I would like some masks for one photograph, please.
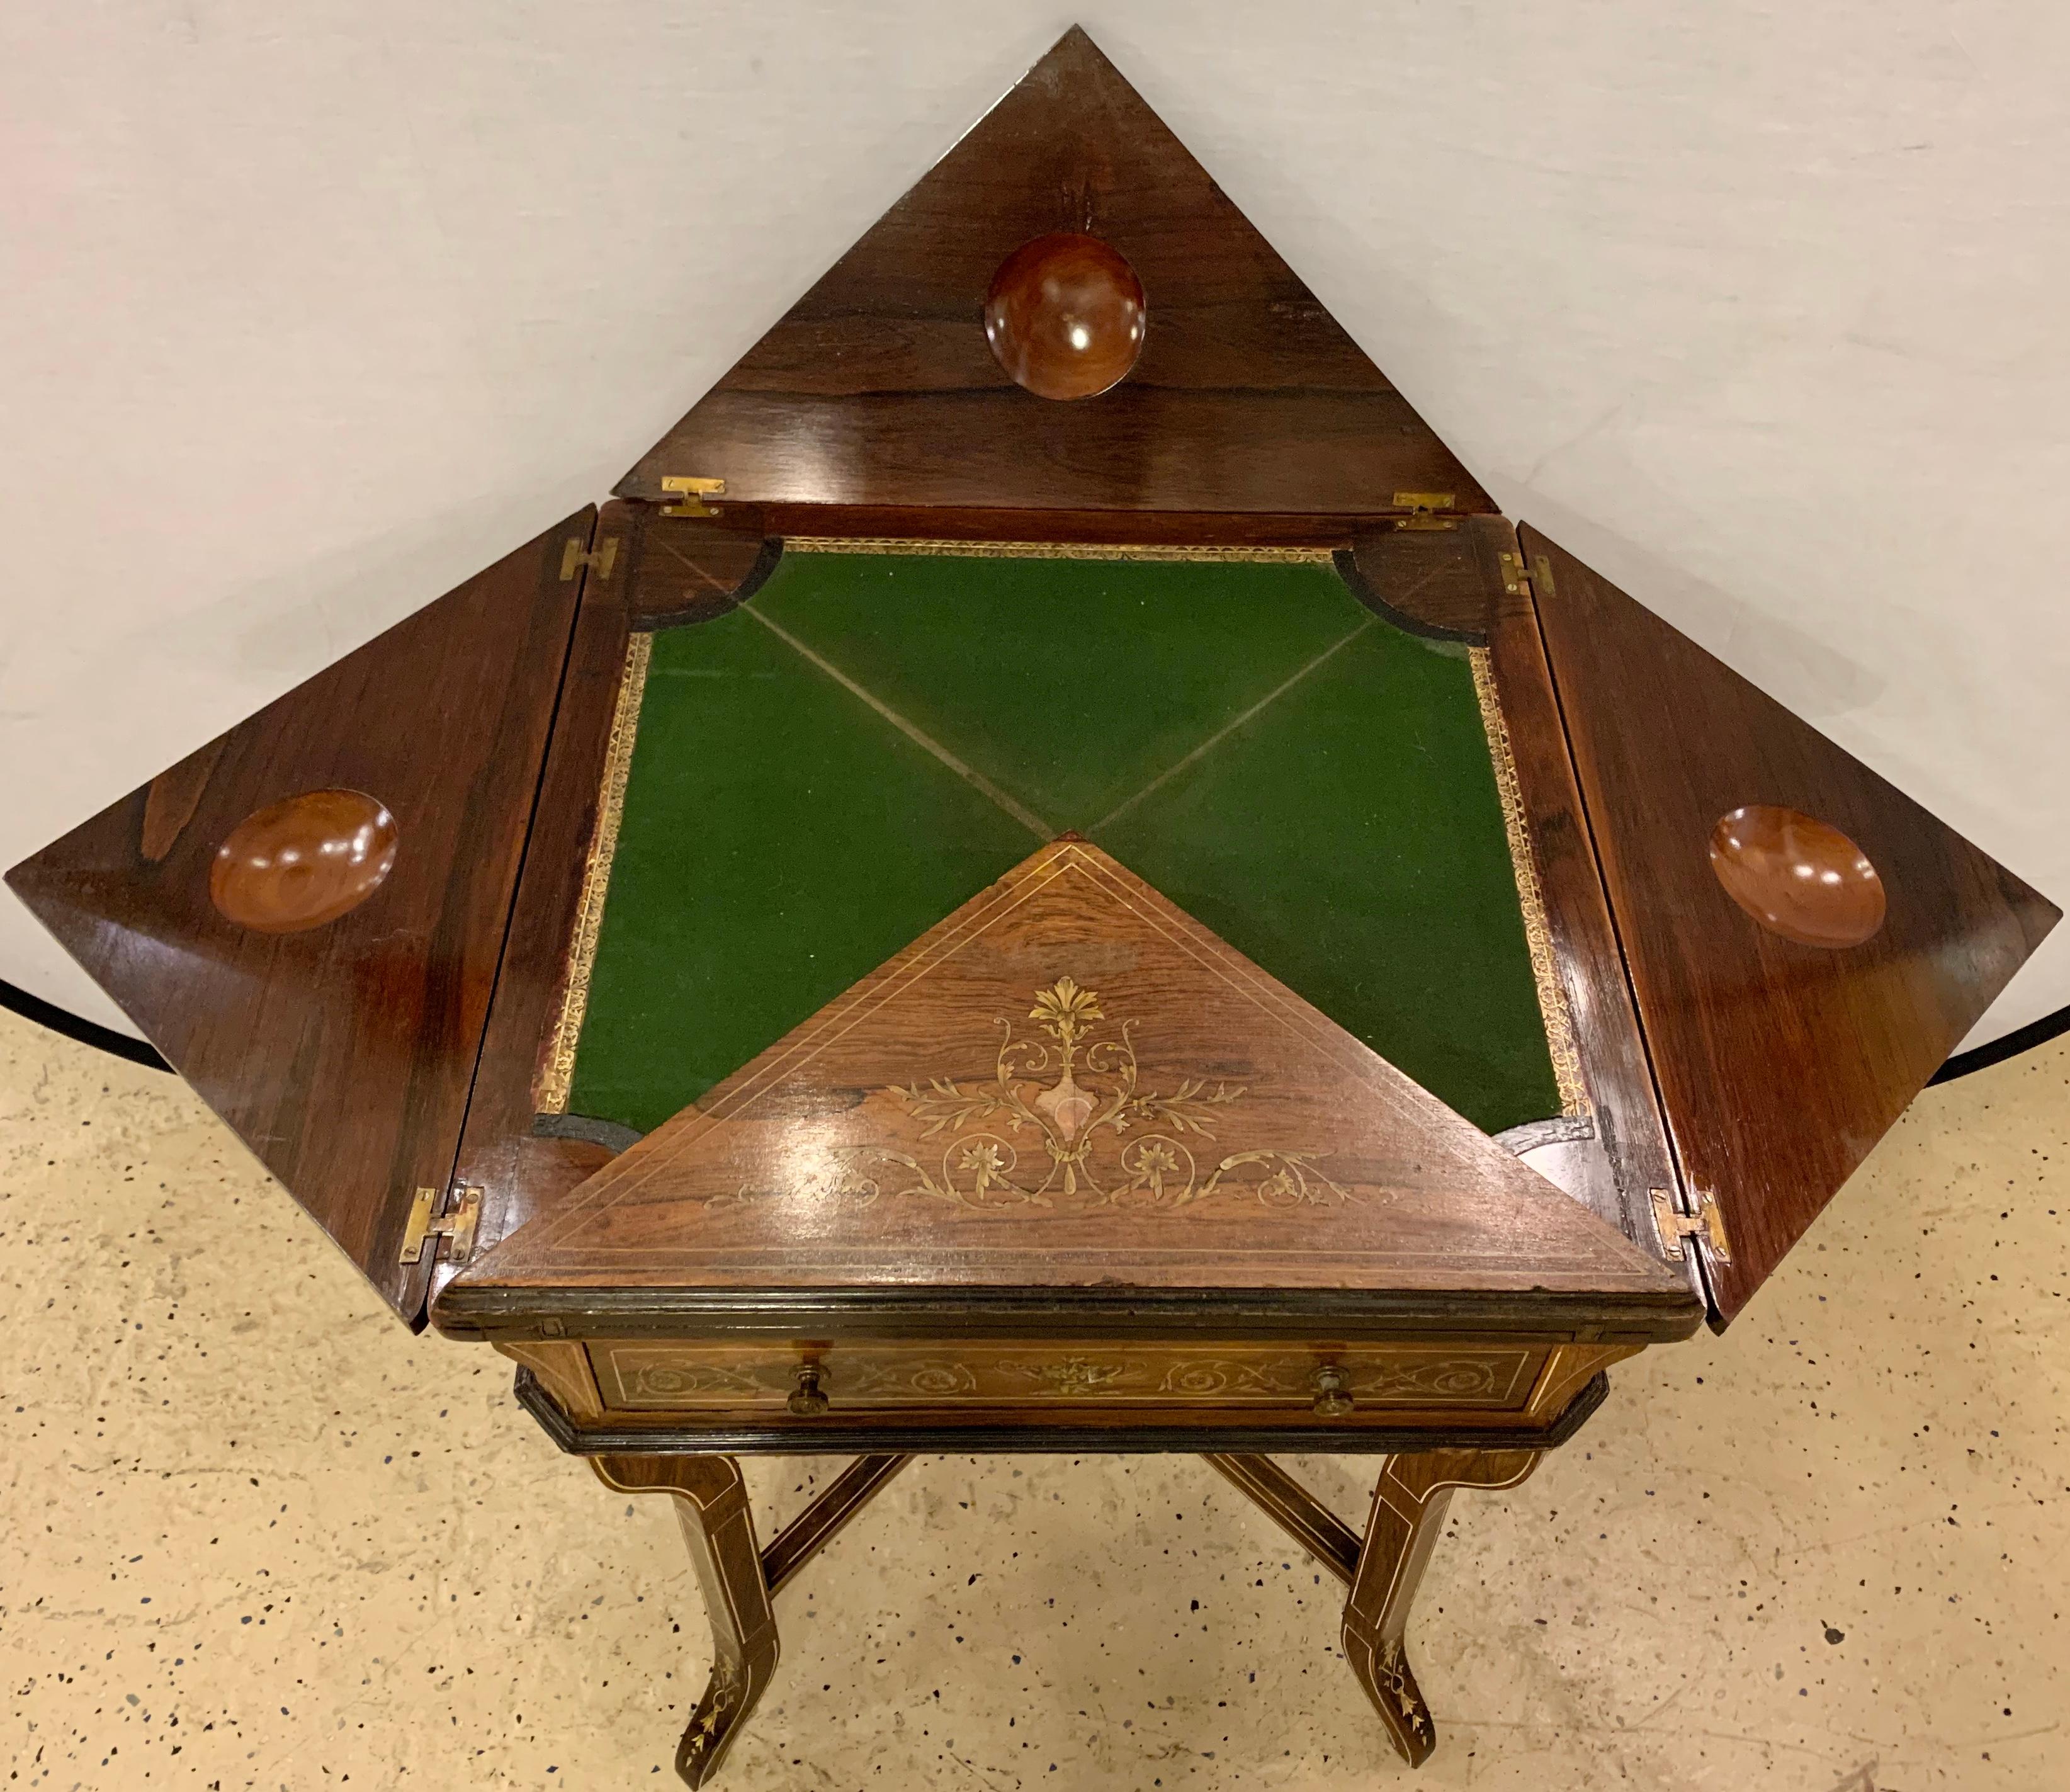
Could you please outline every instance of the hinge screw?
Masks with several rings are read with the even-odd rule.
[[[718,514],[705,501],[725,494],[726,483],[722,478],[693,476],[667,476],[659,481],[663,492],[681,495],[678,504],[665,506],[659,513],[669,518],[710,518]]]
[[[1723,1217],[1710,1191],[1693,1191],[1696,1212],[1685,1215],[1677,1209],[1671,1190],[1655,1187],[1649,1191],[1658,1233],[1667,1256],[1682,1259],[1689,1250],[1701,1245],[1717,1262],[1730,1263],[1733,1254]]]
[[[465,1262],[474,1248],[483,1203],[483,1189],[472,1185],[454,1190],[456,1199],[451,1211],[442,1216],[434,1215],[440,1197],[435,1188],[418,1187],[407,1217],[399,1262],[415,1265],[424,1260],[428,1249],[436,1260],[440,1238],[447,1240],[446,1262],[456,1264]]]

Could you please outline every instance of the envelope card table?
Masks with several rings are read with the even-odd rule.
[[[673,1495],[706,1596],[714,1667],[677,1755],[691,1785],[714,1775],[778,1664],[773,1598],[916,1452],[1197,1453],[1345,1584],[1344,1652],[1389,1740],[1413,1764],[1437,1739],[1405,1642],[1409,1609],[1454,1489],[1515,1487],[1604,1399],[1610,1364],[1735,1315],[2058,918],[2038,894],[1532,527],[1516,528],[1080,31],[1070,34],[628,473],[611,503],[571,516],[14,869],[10,883],[410,1324],[512,1358],[524,1405],[612,1487]],[[759,1540],[737,1459],[771,1450],[852,1458],[804,1513]],[[1323,1507],[1274,1458],[1317,1450],[1371,1454],[1377,1487],[1362,1532]]]

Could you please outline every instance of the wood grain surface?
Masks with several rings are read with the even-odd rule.
[[[779,1639],[745,1480],[736,1463],[726,1456],[648,1456],[605,1454],[592,1458],[592,1467],[603,1485],[620,1493],[662,1492],[673,1496],[683,1536],[698,1579],[711,1636],[712,1671],[678,1743],[675,1764],[679,1778],[693,1788],[702,1786],[715,1775],[770,1681],[780,1657]]]
[[[1080,509],[1017,509],[999,506],[928,506],[912,504],[830,505],[772,503],[718,505],[710,522],[719,529],[758,541],[766,537],[959,540],[996,543],[1018,542],[1256,547],[1277,546],[1344,547],[1376,525],[1369,513],[1221,512]]]
[[[162,859],[192,819],[227,743],[226,737],[219,737],[153,778],[147,790],[139,846],[144,858],[153,861]]]
[[[486,1021],[480,1067],[460,1144],[455,1180],[484,1191],[477,1250],[515,1229],[550,1196],[572,1189],[611,1160],[611,1149],[580,1137],[545,1135],[535,1130],[535,1087],[553,1045],[590,845],[597,823],[601,779],[612,718],[625,661],[629,608],[642,591],[642,532],[656,521],[648,508],[613,501],[597,518],[596,542],[619,542],[612,578],[586,577],[530,836],[511,910],[509,939]],[[433,1285],[451,1279],[454,1266],[441,1261]]]
[[[1731,1260],[1704,1255],[1719,1320],[1736,1315],[2060,917],[2055,906],[1849,755],[1542,535],[1524,530],[1551,664],[1680,1168],[1693,1194],[1713,1196],[1726,1221]],[[1765,929],[1732,901],[1712,869],[1709,841],[1720,817],[1747,804],[1778,804],[1839,828],[1879,869],[1888,902],[1883,927],[1864,943],[1839,950],[1799,944]]]
[[[587,1346],[603,1405],[615,1414],[780,1409],[795,1389],[800,1367],[810,1364],[832,1409],[849,1413],[1020,1407],[1033,1419],[1099,1409],[1183,1408],[1310,1412],[1319,1396],[1318,1372],[1335,1369],[1356,1412],[1405,1408],[1471,1410],[1483,1423],[1488,1411],[1525,1411],[1552,1346],[1499,1344],[1413,1345],[1263,1344],[1241,1340],[960,1340],[827,1345],[601,1340]]]
[[[514,1382],[515,1396],[561,1450],[571,1454],[840,1454],[853,1452],[1115,1454],[1246,1451],[1377,1454],[1446,1450],[1557,1447],[1572,1439],[1609,1397],[1608,1375],[1595,1375],[1559,1412],[1540,1422],[1516,1413],[1487,1414],[1413,1407],[1347,1420],[1303,1413],[1172,1407],[1034,1413],[1023,1408],[942,1409],[801,1418],[784,1409],[620,1415],[595,1423],[577,1420],[529,1369],[520,1369]]]
[[[1593,1114],[1590,1137],[1532,1152],[1526,1159],[1627,1236],[1650,1246],[1656,1242],[1649,1191],[1674,1184],[1673,1158],[1545,653],[1537,612],[1528,590],[1506,590],[1498,565],[1488,593],[1490,661],[1512,756],[1519,796],[1543,897],[1549,940]],[[1473,526],[1487,536],[1499,530],[1501,539],[1483,543],[1479,565],[1487,566],[1488,547],[1520,552],[1514,531],[1505,519],[1476,520]]]
[[[448,1184],[567,647],[579,583],[559,577],[567,542],[586,546],[595,513],[585,509],[287,694],[157,782],[123,799],[9,873],[10,885],[407,1320],[418,1322],[429,1266],[398,1262],[403,1224],[416,1187]],[[366,792],[394,816],[399,846],[392,872],[357,908],[309,931],[268,935],[235,925],[210,901],[210,874],[221,842],[254,811],[313,790]]]
[[[1337,558],[1340,575],[1361,601],[1398,625],[1437,638],[1485,644],[1502,607],[1506,576],[1501,555],[1517,553],[1513,531],[1507,520],[1496,515],[1463,518],[1454,528],[1363,528]]]
[[[1413,1767],[1427,1759],[1438,1742],[1434,1721],[1408,1655],[1405,1631],[1411,1608],[1441,1535],[1452,1492],[1462,1487],[1492,1491],[1516,1487],[1531,1475],[1542,1457],[1529,1450],[1433,1451],[1391,1458],[1382,1467],[1344,1609],[1340,1634],[1346,1659],[1401,1757]]]
[[[668,475],[723,477],[726,503],[1378,513],[1401,510],[1397,493],[1448,493],[1458,510],[1494,509],[1472,477],[1082,32],[1074,28],[852,248],[626,477],[620,495],[658,499]],[[1091,231],[1124,256],[1143,282],[1152,324],[1134,371],[1102,396],[1066,403],[1046,401],[1016,387],[988,349],[982,323],[986,293],[1001,261],[1029,240],[1056,231]]]
[[[722,615],[751,595],[773,570],[781,549],[780,541],[738,529],[739,519],[669,518],[652,506],[619,503],[606,508],[626,532],[628,558],[625,606],[633,628],[660,628],[693,624]]]
[[[1042,849],[854,988],[457,1277],[440,1298],[440,1325],[512,1334],[554,1318],[565,1335],[601,1335],[813,1291],[849,1291],[885,1311],[915,1294],[1037,1290],[1053,1315],[1129,1291],[1213,1291],[1229,1312],[1291,1291],[1385,1304],[1389,1293],[1462,1295],[1491,1327],[1512,1298],[1537,1318],[1561,1299],[1634,1337],[1685,1335],[1695,1313],[1680,1280],[1099,853],[1070,839]]]

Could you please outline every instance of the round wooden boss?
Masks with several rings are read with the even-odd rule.
[[[1111,246],[1094,236],[1055,232],[1025,243],[1002,261],[992,281],[984,309],[985,334],[997,361],[1012,379],[1035,395],[1053,399],[1078,399],[1105,392],[1127,374],[1140,354],[1148,321],[1143,287],[1130,264]]]
[[[233,923],[256,931],[280,934],[305,931],[333,921],[366,900],[387,877],[398,856],[398,831],[394,818],[378,800],[353,789],[309,791],[260,808],[245,818],[223,841],[211,869],[210,894],[215,907]]]
[[[1853,840],[1825,822],[1785,807],[1754,804],[1734,809],[1717,820],[1709,841],[1710,862],[1720,882],[1737,904],[1766,930],[1794,942],[1812,947],[1839,948],[1860,944],[1880,931],[1887,912],[1885,889],[1876,869]]]

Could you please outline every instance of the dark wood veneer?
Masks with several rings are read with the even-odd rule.
[[[1017,509],[990,507],[782,503],[739,505],[720,502],[707,526],[748,536],[893,539],[1258,547],[1275,546],[1348,547],[1356,536],[1376,526],[1371,516],[1329,513],[1066,509]]]
[[[1516,580],[1500,558],[1506,553],[1513,557],[1515,572],[1522,570],[1513,531],[1505,518],[1491,516],[1462,518],[1450,526],[1361,527],[1350,548],[1338,554],[1340,572],[1360,599],[1401,627],[1438,638],[1485,644],[1502,610],[1505,585]]]
[[[1088,39],[1075,28],[907,193],[625,477],[620,496],[661,499],[665,476],[723,477],[726,501],[1107,510],[1332,511],[1370,516],[1405,509],[1397,493],[1446,493],[1460,511],[1495,508],[1473,478]],[[1125,382],[1099,397],[1058,404],[1019,389],[992,358],[981,325],[985,296],[1001,260],[1028,240],[1055,231],[1092,232],[1119,252],[1143,280],[1152,321],[1141,358]]]
[[[1677,1156],[1692,1194],[1714,1196],[1728,1226],[1732,1260],[1704,1259],[1720,1322],[1737,1312],[2060,917],[2056,907],[1863,765],[1541,534],[1525,529],[1550,660]],[[1822,819],[1854,841],[1881,872],[1888,909],[1881,930],[1862,943],[1835,951],[1795,943],[1761,927],[1724,892],[1709,864],[1709,837],[1720,816],[1749,803],[1776,804]]]
[[[1498,519],[1479,528],[1500,538],[1482,543],[1482,566],[1491,546],[1497,557],[1488,599],[1495,612],[1488,640],[1491,663],[1505,720],[1530,844],[1542,889],[1551,943],[1594,1114],[1593,1139],[1532,1157],[1535,1164],[1634,1241],[1655,1241],[1649,1190],[1675,1184],[1670,1148],[1565,735],[1534,604],[1526,591],[1505,588],[1498,558],[1503,548],[1521,554],[1510,524]]]
[[[194,815],[227,743],[227,737],[220,737],[156,776],[147,788],[139,847],[144,858],[154,862],[164,858]]]
[[[9,873],[21,898],[408,1320],[418,1323],[428,1266],[399,1263],[400,1235],[416,1187],[447,1187],[478,1053],[573,620],[578,584],[559,577],[567,542],[586,545],[595,513],[585,509],[297,688],[184,763],[176,800],[153,801],[166,782],[133,792]],[[392,873],[360,906],[306,932],[264,935],[233,924],[210,901],[210,876],[219,843],[253,811],[301,792],[333,787],[376,792],[395,818],[400,847]]]
[[[617,541],[622,576],[585,580],[523,869],[513,899],[507,946],[485,1030],[481,1059],[458,1150],[455,1180],[484,1190],[477,1250],[514,1230],[550,1196],[575,1186],[611,1160],[612,1150],[587,1138],[535,1131],[534,1085],[544,1066],[561,1001],[613,714],[625,664],[629,610],[655,587],[644,581],[644,529],[657,521],[645,507],[610,502],[596,519],[596,544]],[[442,1260],[434,1276],[433,1292],[454,1274],[454,1266]],[[704,558],[722,573],[727,563],[715,547]]]
[[[780,541],[729,526],[740,519],[670,518],[648,506],[619,503],[607,509],[628,533],[628,568],[624,586],[626,615],[633,628],[657,628],[693,624],[723,615],[754,593],[772,572],[782,550]]]

